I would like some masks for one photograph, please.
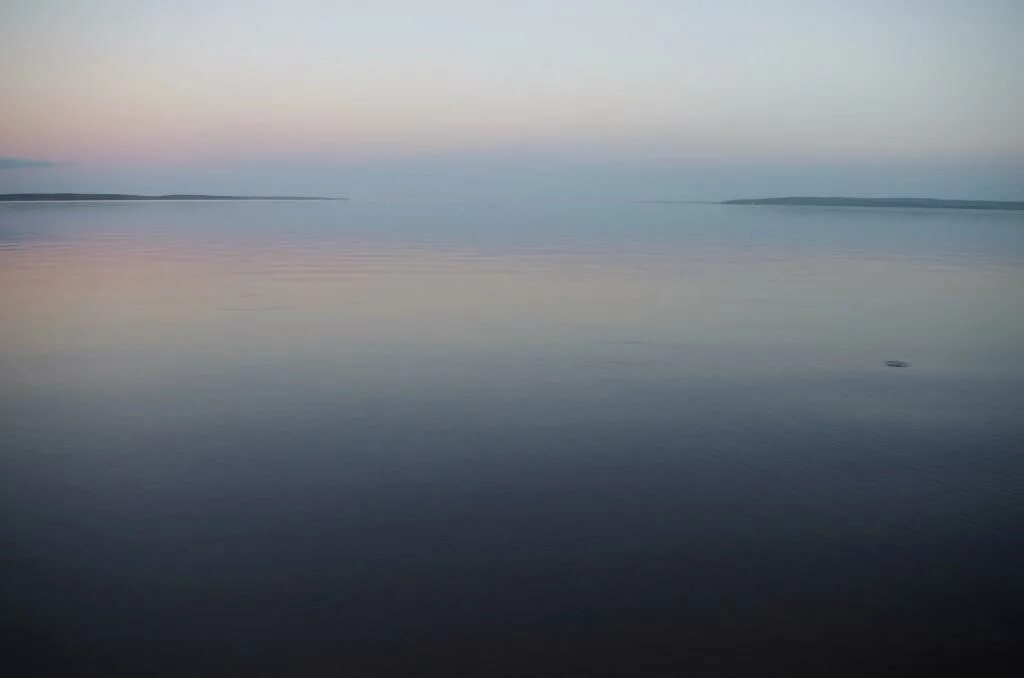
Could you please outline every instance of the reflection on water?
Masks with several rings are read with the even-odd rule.
[[[40,675],[482,675],[758,675],[768,665],[780,675],[865,675],[975,669],[1012,652],[1022,631],[1024,482],[1023,355],[1024,219],[1010,212],[625,204],[148,203],[0,205],[0,514],[6,638]]]

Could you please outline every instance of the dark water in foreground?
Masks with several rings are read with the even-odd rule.
[[[616,204],[149,203],[0,205],[0,530],[5,656],[25,662],[24,676],[467,676],[972,675],[1011,659],[1024,632],[1024,222],[1021,214],[965,211]]]

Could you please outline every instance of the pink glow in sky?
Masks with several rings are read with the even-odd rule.
[[[907,2],[795,0],[773,2],[648,0],[571,3],[384,0],[376,3],[315,1],[8,0],[0,6],[0,156],[73,164],[80,168],[128,166],[158,168],[301,165],[409,160],[464,154],[549,163],[551,159],[610,164],[658,163],[668,158],[692,162],[969,162],[1024,163],[1024,48],[1019,38],[1024,6],[1012,0],[911,0]],[[0,187],[32,183],[6,171]],[[51,173],[35,170],[34,182]]]

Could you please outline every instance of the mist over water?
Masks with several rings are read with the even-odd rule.
[[[743,198],[800,195],[871,197],[927,197],[957,199],[1019,200],[1024,182],[1024,161],[1009,157],[945,158],[905,156],[854,159],[796,153],[736,154],[656,149],[611,151],[583,147],[551,150],[457,152],[377,157],[370,154],[355,158],[253,157],[243,161],[195,161],[170,167],[151,162],[119,163],[73,162],[40,169],[0,172],[0,192],[116,192],[150,194],[185,193],[239,195],[314,195],[374,201],[461,202],[484,201],[508,203],[648,200],[652,199],[714,201]]]
[[[770,665],[780,675],[871,675],[969,671],[1010,657],[1023,630],[1024,423],[1024,219],[1018,212],[521,201],[485,202],[0,204],[0,527],[7,641],[41,675],[507,675],[754,675]]]

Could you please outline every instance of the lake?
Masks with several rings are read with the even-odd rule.
[[[350,202],[0,204],[0,532],[5,656],[25,662],[25,676],[829,676],[973,674],[1017,654],[1024,621],[1024,213],[993,211],[560,202],[432,203]]]

